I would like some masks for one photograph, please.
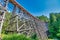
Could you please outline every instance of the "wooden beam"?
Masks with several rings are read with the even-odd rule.
[[[24,31],[33,30],[33,28],[28,28],[30,29],[23,29],[18,31]]]

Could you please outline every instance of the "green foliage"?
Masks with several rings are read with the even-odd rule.
[[[50,38],[60,38],[60,13],[51,13],[50,16],[49,28],[50,34]]]
[[[50,22],[52,23],[56,21],[56,17],[53,12],[52,14],[51,12],[50,17]]]
[[[32,34],[31,38],[34,40],[38,40],[37,34],[35,33],[33,34]]]
[[[48,18],[45,16],[44,15],[36,17],[45,22],[48,22],[49,27],[47,28],[49,28],[49,32],[50,32],[49,38],[56,38],[60,39],[60,13],[50,13],[50,18]]]
[[[31,40],[31,38],[25,36],[25,35],[16,34],[10,35],[12,34],[5,36],[1,39],[4,40]]]
[[[37,16],[37,19],[38,17],[41,21],[48,22],[49,20],[47,16],[41,15],[43,16]]]

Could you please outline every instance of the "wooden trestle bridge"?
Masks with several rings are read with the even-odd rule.
[[[17,0],[0,0],[1,1],[3,2],[0,2],[0,35],[2,30],[2,29],[5,18],[5,15],[8,10],[7,9],[7,8],[9,4],[10,3],[14,5],[12,12],[12,17],[9,22],[9,25],[6,29],[6,31],[15,32],[20,33],[31,36],[33,33],[36,33],[38,38],[41,40],[48,40],[48,38],[46,32],[47,31],[46,27],[46,23],[41,21],[42,20],[40,20],[33,16],[20,5],[15,1]],[[10,8],[9,7],[9,9],[10,9]],[[17,10],[18,10],[18,11],[17,12]],[[7,14],[7,16],[8,16],[8,15]]]

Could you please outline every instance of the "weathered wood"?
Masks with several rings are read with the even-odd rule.
[[[18,31],[22,31],[33,30],[33,28],[28,28],[30,29],[23,29]]]
[[[47,34],[45,33],[46,31],[44,27],[45,27],[45,25],[43,25],[44,24],[44,22],[42,23],[42,21],[31,15],[29,12],[24,9],[22,6],[19,5],[15,0],[9,0],[10,3],[12,3],[14,5],[14,7],[12,12],[12,18],[10,19],[10,24],[12,27],[9,26],[6,30],[8,30],[8,31],[18,31],[18,33],[21,33],[22,30],[22,33],[26,33],[26,35],[30,35],[32,32],[36,33],[40,40],[41,39],[41,40],[47,40]],[[17,11],[17,6],[20,9],[19,12],[18,12],[19,14],[18,15],[16,14],[16,11]],[[8,3],[8,1],[5,1],[5,3],[6,3],[4,7],[7,7],[7,3]],[[19,21],[22,21],[22,24],[21,25],[19,25],[20,23]],[[15,15],[17,15],[16,17]],[[22,10],[20,11],[20,10]],[[21,11],[23,11],[21,12]],[[21,16],[23,16],[21,17]],[[6,3],[7,2],[7,3]],[[21,14],[21,15],[20,15]],[[2,21],[3,22],[3,21]],[[27,31],[27,32],[26,32]]]
[[[5,18],[5,10],[2,16],[1,14],[0,17],[1,15],[1,19],[0,22],[1,20],[0,25],[0,35],[1,35],[3,23]]]
[[[12,12],[12,18],[15,14],[16,16],[16,7],[15,4]]]

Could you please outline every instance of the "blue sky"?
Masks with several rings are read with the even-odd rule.
[[[21,5],[28,11],[33,15],[35,16],[46,15],[44,16],[49,16],[49,13],[54,12],[55,12],[59,13],[60,11],[60,0],[15,0]]]
[[[44,15],[49,17],[49,13],[54,12],[55,14],[55,12],[59,13],[60,11],[60,0],[16,0],[17,2],[29,12],[33,15],[35,16],[39,16]],[[12,4],[10,4],[8,5],[9,9],[7,9],[11,11],[12,8],[13,8]],[[11,8],[11,9],[10,9],[10,8]]]

